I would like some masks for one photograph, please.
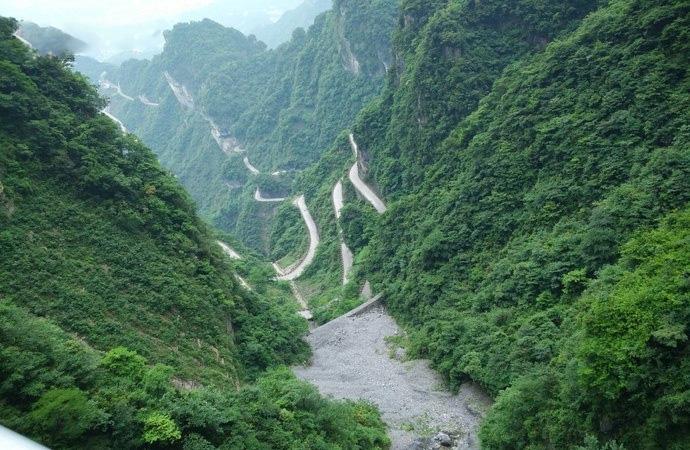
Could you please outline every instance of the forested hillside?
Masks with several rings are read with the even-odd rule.
[[[530,1],[507,4],[499,2],[408,2],[402,2],[398,26],[394,34],[394,61],[383,92],[361,112],[352,128],[361,151],[358,157],[364,170],[388,199],[394,199],[407,190],[415,190],[429,164],[437,159],[435,145],[463,118],[475,109],[480,99],[490,91],[492,84],[510,62],[539,51],[555,36],[573,29],[581,18],[596,7],[594,3],[577,1],[536,5]],[[357,289],[367,280],[362,264],[369,255],[368,242],[379,225],[376,212],[365,201],[360,200],[350,182],[345,182],[345,205],[342,218],[336,222],[330,199],[332,189],[338,179],[346,178],[352,162],[352,148],[345,133],[320,160],[297,178],[294,191],[309,192],[323,233],[322,243],[315,263],[302,282],[306,286],[318,286],[312,299],[315,314],[320,321],[336,316],[361,301]],[[346,242],[355,253],[354,282],[342,289],[339,280],[341,261],[337,227],[342,228]],[[294,221],[288,221],[289,210],[283,209],[274,226],[274,236],[294,236]],[[284,240],[274,238],[274,257],[280,256]]]
[[[266,50],[262,43],[208,20],[178,25],[167,34],[164,52],[150,62],[132,61],[124,63],[117,73],[107,73],[108,81],[118,84],[133,101],[109,91],[113,98],[112,112],[156,151],[164,166],[172,170],[189,190],[204,215],[225,230],[232,231],[246,243],[266,253],[268,244],[268,228],[255,226],[273,211],[253,201],[256,187],[270,197],[289,192],[293,175],[316,160],[370,99],[379,92],[390,63],[390,32],[395,24],[396,0],[341,0],[334,3],[333,10],[320,15],[308,31],[297,29],[291,40],[275,50]],[[172,106],[177,102],[166,80],[165,73],[187,89],[194,104]],[[210,134],[213,124],[236,151],[222,152]],[[244,161],[245,157],[261,174],[251,173]],[[142,94],[159,108],[136,100]]]
[[[0,422],[53,448],[286,448],[384,448],[388,441],[375,409],[365,404],[327,401],[280,366],[304,360],[309,352],[301,337],[306,331],[306,323],[296,315],[297,307],[288,292],[257,286],[253,292],[236,281],[236,270],[244,268],[225,257],[208,227],[197,217],[189,197],[171,174],[161,169],[153,154],[135,136],[123,134],[115,123],[99,112],[106,103],[84,79],[68,70],[69,58],[40,57],[12,36],[17,24],[12,19],[0,18],[0,261]],[[262,280],[259,273],[250,282]]]
[[[411,353],[430,358],[454,387],[468,380],[477,381],[498,399],[481,432],[485,448],[600,448],[685,448],[689,445],[687,397],[690,381],[681,374],[688,363],[687,318],[690,302],[688,275],[687,205],[690,198],[690,146],[688,130],[690,93],[688,36],[690,5],[687,1],[616,0],[599,4],[587,2],[404,1],[395,38],[395,64],[382,95],[362,111],[351,128],[359,144],[361,164],[388,202],[388,211],[379,216],[350,189],[340,221],[335,220],[328,197],[337,179],[346,178],[353,156],[346,135],[341,135],[320,162],[297,179],[296,188],[321,209],[314,213],[325,236],[320,253],[304,284],[317,280],[339,286],[338,223],[355,253],[355,283],[372,280],[376,289],[385,292],[388,308],[408,328]],[[323,319],[341,311],[331,297],[315,295],[315,314],[323,306]],[[287,224],[282,232],[294,234]]]

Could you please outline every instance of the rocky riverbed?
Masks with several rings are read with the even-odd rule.
[[[313,349],[313,357],[310,366],[293,368],[297,376],[316,385],[322,394],[342,399],[364,399],[377,405],[389,427],[394,450],[443,448],[478,449],[477,430],[480,422],[491,401],[477,386],[469,384],[462,386],[457,395],[446,390],[439,375],[430,368],[428,362],[423,360],[406,360],[403,349],[394,344],[396,336],[402,336],[402,331],[382,307],[378,306],[351,317],[342,317],[314,330],[307,339]]]

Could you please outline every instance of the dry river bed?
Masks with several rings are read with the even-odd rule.
[[[478,426],[491,401],[477,386],[470,384],[463,385],[456,396],[446,390],[439,375],[430,368],[428,362],[423,360],[406,361],[401,348],[393,344],[394,339],[386,338],[401,335],[402,331],[382,307],[378,306],[350,317],[344,316],[314,330],[306,339],[313,348],[313,357],[309,367],[294,367],[294,372],[300,378],[317,386],[322,394],[340,399],[363,399],[373,403],[380,409],[384,421],[388,424],[394,450],[443,448],[474,449],[479,447],[477,437]]]

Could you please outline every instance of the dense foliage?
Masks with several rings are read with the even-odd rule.
[[[160,364],[151,366],[135,352],[120,346],[102,354],[43,319],[36,318],[18,307],[2,302],[0,306],[0,361],[0,419],[2,423],[56,448],[118,449],[144,447],[198,449],[226,448],[231,449],[359,449],[386,448],[388,441],[377,413],[370,405],[349,402],[337,403],[321,398],[315,388],[297,380],[287,369],[276,369],[265,374],[254,384],[235,389],[232,385],[224,388],[185,384],[173,377],[174,367]]]
[[[247,176],[239,156],[222,162],[222,175],[203,175],[244,191],[220,214],[225,228],[275,259],[292,260],[304,251],[307,242],[297,212],[287,204],[278,209],[250,203],[256,185],[278,195],[304,192],[322,236],[316,259],[297,284],[308,296],[317,321],[325,321],[358,303],[358,289],[366,279],[383,292],[390,310],[409,332],[410,355],[428,357],[453,387],[474,380],[497,398],[480,434],[484,448],[679,449],[690,447],[688,358],[690,186],[690,3],[686,0],[535,1],[463,0],[403,0],[391,57],[386,55],[385,27],[391,2],[342,0],[307,32],[297,31],[290,42],[272,53],[240,39],[237,49],[256,48],[249,58],[236,57],[216,73],[178,71],[208,112],[247,147],[253,163],[264,169],[305,169],[294,182]],[[360,147],[364,176],[387,198],[389,211],[379,217],[345,182],[346,203],[341,220],[336,222],[330,195],[336,181],[345,178],[353,159],[344,129],[354,114],[378,89],[358,82],[383,78],[388,81],[381,95],[361,110],[352,128]],[[353,282],[341,287],[339,231],[356,254]],[[142,114],[142,124],[175,113],[177,123],[203,123],[203,119],[167,107],[164,112]],[[151,435],[176,436],[165,413],[150,418]],[[44,404],[64,397],[80,406],[77,394],[60,392]],[[307,166],[328,144],[330,148],[315,165]],[[198,132],[187,126],[174,133],[191,136]]]
[[[0,263],[0,422],[55,448],[124,448],[147,447],[198,448],[382,448],[388,446],[383,425],[373,407],[363,404],[332,402],[320,398],[315,390],[276,366],[305,360],[309,350],[301,337],[307,329],[287,291],[259,286],[267,276],[241,268],[257,290],[250,292],[235,280],[235,267],[225,258],[177,180],[161,168],[152,153],[133,135],[123,135],[112,121],[99,112],[106,104],[84,78],[71,72],[67,58],[37,56],[12,36],[17,22],[0,17]]]
[[[523,377],[499,398],[484,427],[482,438],[485,446],[492,448],[513,448],[540,441],[560,449],[590,433],[614,438],[626,448],[658,448],[681,449],[690,447],[690,412],[688,406],[690,350],[687,333],[690,313],[690,208],[667,217],[658,228],[638,233],[622,247],[620,260],[615,264],[604,268],[590,284],[568,317],[566,326],[574,339],[563,344],[561,352],[547,368]]]
[[[473,112],[435,148],[428,163],[409,164],[399,170],[379,167],[376,180],[404,195],[406,171],[424,173],[416,192],[401,196],[384,217],[368,248],[368,273],[385,288],[390,308],[411,329],[413,351],[429,357],[454,385],[473,379],[498,396],[496,408],[483,432],[485,448],[563,448],[585,444],[588,434],[605,442],[615,439],[630,448],[686,448],[688,411],[682,407],[688,384],[678,378],[659,377],[655,371],[673,373],[687,363],[683,319],[689,298],[681,285],[669,284],[669,305],[658,304],[660,317],[644,324],[651,312],[645,292],[670,278],[687,276],[687,239],[682,233],[668,249],[660,245],[658,259],[673,262],[676,275],[656,271],[658,261],[633,272],[610,293],[611,264],[629,265],[620,259],[622,245],[638,230],[653,226],[670,211],[684,207],[690,199],[690,137],[687,126],[690,96],[688,39],[690,5],[683,1],[614,0],[582,21],[578,28],[548,44],[543,50],[508,67]],[[398,119],[380,122],[378,109],[365,112],[359,126],[363,141],[386,127],[400,126]],[[369,140],[372,161],[388,158],[388,148]],[[658,345],[670,347],[669,353],[648,354]],[[582,328],[593,335],[573,345]],[[449,83],[442,78],[426,77],[427,83]],[[422,150],[413,154],[421,160],[430,156]],[[642,245],[643,236],[625,248]],[[666,342],[654,344],[654,334]]]
[[[498,398],[482,434],[484,448],[687,448],[687,377],[681,374],[687,363],[687,235],[687,213],[675,213],[690,202],[689,59],[688,37],[690,6],[687,1],[616,0],[607,3],[575,2],[404,1],[395,40],[395,68],[382,95],[362,111],[353,127],[371,184],[380,186],[391,208],[378,218],[371,208],[347,195],[341,226],[356,255],[357,283],[370,279],[385,294],[390,311],[408,328],[412,353],[429,358],[453,386],[473,379]],[[353,162],[346,141],[340,138],[322,160],[299,177],[296,184],[316,206],[319,226],[330,231],[334,221],[327,193]],[[326,246],[302,283],[326,280],[318,271],[340,272],[334,236],[325,236]],[[315,295],[314,306],[337,307]]]

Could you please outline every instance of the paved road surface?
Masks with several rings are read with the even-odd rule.
[[[190,109],[194,109],[194,101],[191,95],[187,90],[185,86],[175,81],[170,74],[166,71],[164,71],[164,75],[169,86],[173,92],[179,103],[186,107]]]
[[[343,276],[342,280],[344,286],[349,280],[349,275],[353,266],[353,254],[345,242],[343,233],[339,223],[337,225],[341,249],[341,256]],[[341,211],[344,205],[343,187],[341,179],[339,180],[334,187],[332,197],[336,219],[339,220],[341,216]]]
[[[247,156],[246,155],[243,159],[244,164],[251,173],[255,175],[259,175],[261,172],[255,167],[251,164]]]
[[[12,35],[25,45],[33,49],[33,45],[27,40],[18,34],[18,32],[16,32]]]
[[[293,204],[298,207],[307,226],[310,240],[308,250],[306,254],[295,267],[288,270],[280,270],[278,266],[274,264],[278,271],[279,276],[275,279],[282,281],[293,281],[300,277],[313,261],[316,255],[316,251],[320,242],[318,229],[307,207],[304,194],[295,200]]]
[[[263,197],[261,193],[260,188],[257,188],[254,196],[255,200],[259,202],[269,203],[282,202],[286,200],[286,198],[267,198]]]
[[[349,171],[349,179],[360,194],[381,214],[385,212],[387,208],[385,204],[363,180],[361,180],[359,173],[359,153],[357,144],[352,133],[349,136],[351,146],[357,158],[357,160]]]
[[[145,106],[158,107],[159,105],[159,103],[152,102],[144,95],[139,95],[138,98],[142,104],[147,105]]]
[[[234,250],[225,243],[220,241],[217,241],[217,243],[222,249],[225,254],[232,259],[238,260],[242,259],[240,255]]]

